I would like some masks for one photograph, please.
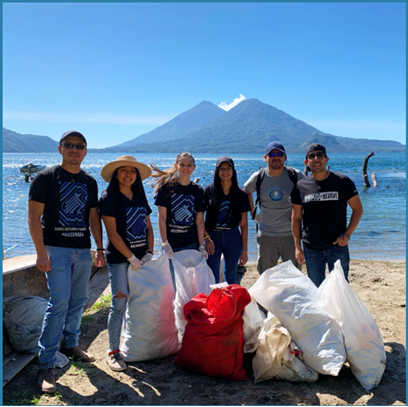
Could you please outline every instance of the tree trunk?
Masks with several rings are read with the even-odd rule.
[[[365,186],[367,187],[371,187],[367,174],[367,171],[368,161],[370,157],[374,156],[374,152],[371,152],[365,159],[363,165],[362,171],[363,175],[363,181]]]

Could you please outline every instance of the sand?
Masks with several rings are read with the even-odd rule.
[[[93,365],[79,365],[56,369],[58,392],[54,395],[44,395],[34,386],[37,369],[35,360],[19,373],[3,390],[3,404],[28,404],[34,402],[40,405],[406,405],[406,285],[405,262],[365,261],[351,260],[350,285],[372,314],[380,329],[384,343],[387,357],[387,366],[380,385],[371,391],[364,390],[348,368],[344,366],[337,377],[321,375],[316,383],[295,383],[271,380],[255,384],[252,376],[247,382],[235,382],[188,372],[175,364],[173,355],[163,359],[139,363],[130,363],[127,371],[116,373],[110,370],[105,361],[107,342],[107,331],[106,326],[108,309],[104,308],[94,312],[92,321],[88,318],[82,325],[81,346],[88,349],[98,358]],[[247,289],[257,280],[258,274],[254,266],[250,264],[240,283]],[[246,358],[250,370],[250,359]]]

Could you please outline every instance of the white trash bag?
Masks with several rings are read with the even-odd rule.
[[[337,320],[342,328],[344,334],[347,357],[351,370],[364,389],[369,390],[377,386],[380,382],[386,366],[386,355],[382,338],[378,326],[370,313],[346,281],[340,260],[334,264],[334,269],[324,281],[318,289],[317,296],[320,306]]]
[[[178,330],[178,335],[179,341],[181,344],[187,322],[184,316],[183,308],[185,304],[198,294],[202,293],[209,295],[211,291],[211,285],[215,284],[215,278],[212,271],[202,254],[196,250],[185,250],[175,253],[172,260],[175,274],[176,292],[174,303],[175,322]]]
[[[313,282],[298,270],[290,260],[265,271],[248,291],[252,297],[266,309],[276,316],[281,323],[289,332],[292,338],[299,346],[303,352],[303,362],[317,372],[323,374],[337,376],[346,359],[346,354],[341,327],[333,317],[317,305],[316,300],[317,289]]]
[[[123,343],[120,350],[124,360],[129,362],[150,360],[164,357],[176,353],[179,348],[173,305],[174,290],[169,267],[169,260],[163,253],[160,257],[145,264],[137,270],[133,270],[129,267],[128,274],[129,294]]]

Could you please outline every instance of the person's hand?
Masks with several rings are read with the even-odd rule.
[[[200,246],[199,249],[200,252],[207,261],[208,258],[208,253],[205,248],[204,246]]]
[[[336,245],[344,247],[344,246],[348,245],[348,239],[345,234],[341,234],[333,243],[333,245]]]
[[[97,267],[103,267],[105,263],[104,252],[101,250],[97,250],[95,256],[95,263]]]
[[[167,240],[166,242],[162,244],[162,248],[166,255],[169,259],[172,259],[174,254],[171,245],[170,245]]]
[[[36,264],[37,269],[42,272],[46,272],[51,271],[51,262],[49,258],[47,253],[45,251],[45,254],[39,255],[37,255]]]
[[[131,266],[132,270],[137,270],[139,269],[141,265],[141,262],[133,253],[131,257],[127,259]]]
[[[255,220],[259,225],[260,223],[260,216],[261,215],[257,214],[255,216]]]
[[[298,263],[302,265],[305,264],[304,253],[302,249],[295,249],[295,256]]]
[[[247,263],[248,259],[248,257],[247,252],[242,252],[240,256],[239,262],[239,266],[243,266]]]
[[[210,255],[214,254],[215,249],[215,245],[211,238],[209,237],[205,239],[205,248],[208,254]]]
[[[142,257],[141,261],[141,265],[143,265],[152,260],[153,256],[153,254],[151,253],[147,253]]]

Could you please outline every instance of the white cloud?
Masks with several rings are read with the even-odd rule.
[[[223,109],[227,111],[228,111],[237,105],[242,101],[246,99],[241,93],[240,96],[241,97],[234,99],[234,101],[230,104],[225,103],[227,102],[221,102],[218,106]]]
[[[151,125],[158,126],[163,124],[172,119],[174,117],[151,117],[136,115],[117,114],[87,113],[60,114],[56,113],[40,112],[9,111],[3,111],[3,119],[29,121],[52,122],[62,122],[66,123],[70,122],[85,123],[115,124],[124,125]]]

